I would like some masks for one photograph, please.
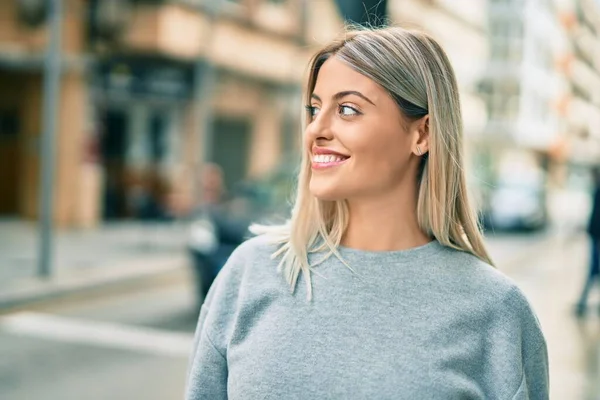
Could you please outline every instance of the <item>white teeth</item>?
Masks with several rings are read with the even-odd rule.
[[[313,156],[313,161],[317,163],[323,163],[340,162],[344,160],[344,158],[343,157],[334,155],[318,154]]]

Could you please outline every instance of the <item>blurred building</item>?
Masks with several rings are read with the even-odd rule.
[[[544,186],[545,177],[555,154],[563,144],[568,130],[560,110],[560,100],[565,93],[567,84],[555,61],[568,47],[568,39],[557,17],[556,4],[551,0],[490,0],[488,8],[490,52],[489,64],[481,88],[487,99],[489,120],[485,130],[485,139],[479,147],[488,158],[491,168],[490,182],[496,183],[503,180],[522,180],[521,184]]]
[[[417,28],[429,32],[439,41],[446,51],[455,70],[459,86],[463,108],[464,125],[466,137],[471,138],[480,135],[487,119],[484,100],[479,93],[477,84],[485,70],[488,54],[486,0],[391,0],[390,5],[390,16],[393,22],[405,27]]]
[[[483,166],[487,165],[480,155],[478,143],[485,140],[484,131],[487,120],[486,97],[480,92],[479,83],[483,78],[486,70],[489,53],[487,0],[392,0],[389,5],[391,20],[404,26],[421,29],[430,33],[439,41],[446,51],[455,70],[459,87],[462,107],[466,149],[467,149],[467,163]],[[486,181],[484,168],[468,170],[472,172],[468,176],[473,193],[478,198],[479,202],[484,201],[480,198],[482,182]]]
[[[166,207],[172,207],[173,191],[188,199],[192,197],[193,178],[203,156],[223,167],[228,188],[243,179],[265,175],[290,162],[300,140],[301,83],[310,53],[343,30],[335,0],[64,0],[62,74],[59,104],[55,190],[55,218],[60,226],[93,226],[104,220],[147,217]],[[468,162],[479,166],[469,174],[470,184],[483,207],[489,206],[492,188],[507,177],[534,179],[543,187],[547,178],[571,163],[591,163],[600,158],[599,2],[591,0],[388,0],[388,14],[392,23],[426,30],[442,43],[450,58],[458,79],[463,110]],[[8,0],[0,3],[0,216],[35,219],[38,207],[43,53],[47,42],[45,0]],[[206,74],[206,65],[213,65],[215,74]],[[207,126],[200,117],[210,115]],[[211,101],[202,100],[208,92]]]
[[[566,183],[571,165],[600,159],[596,132],[600,129],[597,97],[600,92],[598,25],[598,2],[594,0],[407,0],[389,2],[392,21],[428,30],[441,42],[453,63],[461,92],[468,162],[478,166],[469,173],[470,186],[484,212],[485,220],[494,219],[494,226],[537,228],[548,223],[547,204],[549,191]]]
[[[559,1],[559,15],[561,23],[568,35],[570,42],[570,48],[563,53],[559,60],[559,67],[567,79],[569,88],[561,102],[561,111],[567,120],[569,129],[571,133],[565,151],[572,163],[581,165],[600,164],[600,2],[592,0],[576,0],[574,1]]]
[[[476,150],[480,172],[483,213],[492,220],[495,227],[542,228],[549,222],[548,201],[554,190],[564,185],[567,170],[572,159],[571,144],[576,133],[570,102],[572,94],[572,77],[565,73],[565,64],[572,56],[571,39],[565,26],[565,17],[573,2],[568,0],[487,0],[487,37],[489,45],[489,55],[487,64],[478,86],[480,94],[485,98],[488,118],[481,135],[475,138],[472,145]]]
[[[59,226],[93,226],[103,220],[141,217],[163,207],[172,191],[187,191],[192,185],[192,176],[203,154],[223,167],[228,185],[245,178],[264,174],[276,168],[296,143],[299,102],[298,90],[311,48],[339,33],[341,24],[332,1],[320,1],[310,5],[300,0],[64,0],[62,75],[60,86],[55,187],[55,219]],[[9,0],[0,2],[0,201],[0,214],[35,219],[38,207],[43,52],[46,44],[46,2],[34,0]],[[208,141],[198,117],[199,113],[212,115]],[[214,66],[216,83],[201,82],[206,64]],[[202,91],[213,86],[211,101],[202,103]],[[197,109],[201,103],[209,111]]]

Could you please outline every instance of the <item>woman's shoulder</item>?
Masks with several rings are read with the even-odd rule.
[[[526,302],[526,298],[514,280],[501,271],[498,267],[493,266],[470,253],[446,247],[444,252],[440,253],[440,260],[443,265],[445,274],[452,275],[452,280],[458,283],[467,290],[474,294],[484,296],[495,302],[503,302],[507,301],[518,302]]]
[[[266,235],[259,235],[248,239],[238,246],[233,252],[219,273],[213,284],[215,288],[221,288],[221,290],[233,289],[241,284],[246,278],[259,274],[263,271],[262,276],[266,271],[275,272],[276,260],[273,259],[273,254],[278,250],[278,244]]]
[[[272,254],[277,251],[279,245],[271,238],[267,235],[258,235],[247,239],[234,249],[225,267],[233,268],[238,267],[238,268],[250,265],[257,262],[263,262],[268,259],[271,259]]]
[[[536,338],[535,341],[543,341],[539,321],[531,303],[526,295],[514,280],[505,274],[499,269],[488,264],[472,254],[452,249],[446,249],[444,256],[445,271],[440,278],[452,281],[452,290],[460,296],[467,296],[474,307],[485,311],[489,318],[507,323],[512,320],[513,326],[517,326],[524,331]]]
[[[259,236],[248,239],[235,249],[213,282],[202,305],[202,312],[204,316],[204,324],[212,340],[224,347],[232,330],[238,315],[249,304],[247,300],[249,293],[256,293],[261,291],[263,287],[274,280],[270,277],[276,274],[276,265],[271,259],[271,255],[277,247],[266,237]]]

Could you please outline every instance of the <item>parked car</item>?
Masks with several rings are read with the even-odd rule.
[[[515,179],[499,181],[490,196],[490,201],[488,209],[484,217],[484,224],[487,229],[497,231],[532,231],[542,229],[546,227],[548,220],[548,214],[546,204],[546,193],[542,181],[531,181]]]

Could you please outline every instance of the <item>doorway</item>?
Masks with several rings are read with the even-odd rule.
[[[228,192],[233,190],[236,184],[246,178],[248,169],[249,149],[252,124],[248,119],[238,118],[225,118],[221,117],[216,119],[214,123],[212,144],[211,161],[219,165],[223,169],[225,185]]]
[[[19,181],[19,169],[21,154],[18,110],[15,108],[0,108],[0,215],[16,215],[18,212],[19,204],[18,204],[20,188]]]
[[[108,220],[119,218],[126,214],[125,168],[128,130],[128,116],[124,111],[118,110],[110,109],[105,112],[103,119],[103,125],[101,135],[101,153],[105,176],[103,200],[103,219]]]

